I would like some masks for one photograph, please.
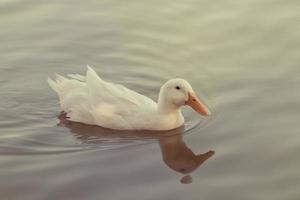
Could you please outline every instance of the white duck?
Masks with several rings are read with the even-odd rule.
[[[72,121],[81,122],[87,124],[98,125],[106,128],[124,130],[169,130],[177,128],[184,124],[184,118],[181,112],[181,107],[185,105],[189,105],[197,112],[205,116],[210,115],[210,111],[199,99],[188,82],[182,79],[173,79],[168,81],[161,87],[157,104],[149,98],[127,88],[122,85],[110,83],[102,80],[92,68],[88,66],[86,77],[78,74],[69,74],[67,78],[56,74],[56,81],[48,78],[48,82],[52,89],[58,94],[60,101],[61,109],[67,113],[67,117]]]

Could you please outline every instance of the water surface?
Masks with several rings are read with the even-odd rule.
[[[0,0],[0,165],[0,194],[3,199],[15,200],[112,199],[165,199],[220,199],[245,200],[249,199],[298,200],[300,196],[299,152],[300,142],[299,132],[300,72],[300,2],[295,0],[244,0],[198,1],[192,0],[138,1],[102,0],[73,1],[59,0],[48,1],[40,0]],[[155,99],[162,84],[170,78],[181,77],[187,79],[212,108],[214,114],[209,118],[202,118],[189,109],[183,109],[187,122],[182,134],[172,135],[166,138],[156,136],[117,133],[113,134],[89,127],[60,125],[57,116],[60,112],[57,98],[46,83],[46,78],[56,72],[63,74],[78,72],[84,74],[88,63],[106,80],[119,83]],[[197,156],[204,154],[214,149],[215,154],[203,163],[195,161]]]

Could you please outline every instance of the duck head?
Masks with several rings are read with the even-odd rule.
[[[162,110],[167,110],[172,111],[170,110],[178,109],[183,106],[187,105],[193,108],[195,111],[204,116],[209,116],[211,113],[206,105],[202,102],[194,91],[190,84],[185,80],[183,79],[172,79],[168,81],[161,87],[161,89],[160,90],[158,104]]]

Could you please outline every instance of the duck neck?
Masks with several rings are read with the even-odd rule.
[[[181,111],[181,106],[178,106],[173,103],[172,102],[163,92],[160,92],[158,100],[157,112],[159,113],[159,119],[158,119],[161,123],[161,128],[165,130],[168,130],[176,128],[183,125],[184,121],[184,118]]]
[[[162,94],[160,94],[158,100],[158,112],[160,112],[160,113],[168,115],[169,114],[176,115],[180,115],[180,116],[182,115],[181,111],[181,107],[178,106],[168,101],[168,99]]]

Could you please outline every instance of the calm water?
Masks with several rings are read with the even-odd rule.
[[[300,103],[300,2],[296,0],[223,0],[219,1],[195,0],[138,1],[104,0],[71,1],[61,0],[0,0],[0,179],[0,199],[11,200],[83,200],[127,200],[182,199],[197,200],[201,199],[262,200],[298,200],[300,196],[299,152],[300,148],[299,123]],[[63,74],[75,72],[84,73],[86,64],[90,65],[106,80],[121,83],[156,100],[160,85],[170,78],[181,77],[189,80],[213,110],[213,116],[204,120],[186,107],[184,111],[187,121],[186,128],[174,134],[119,132],[67,122],[60,115],[61,123],[57,117],[60,112],[56,95],[51,91],[46,82],[47,77],[56,72]],[[217,152],[213,156],[209,149]]]

